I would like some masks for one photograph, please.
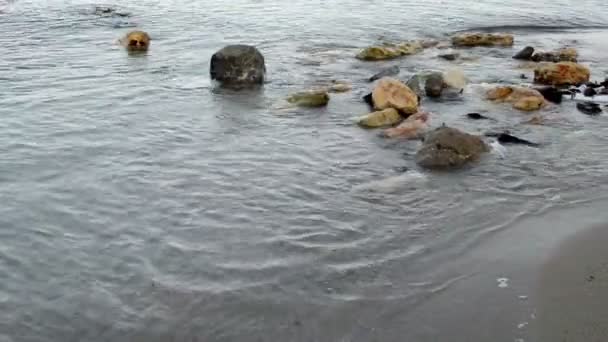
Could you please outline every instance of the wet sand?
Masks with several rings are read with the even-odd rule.
[[[584,231],[568,239],[557,248],[555,252],[543,266],[539,283],[538,305],[539,313],[538,328],[540,341],[587,342],[604,342],[608,340],[608,225],[600,225]]]

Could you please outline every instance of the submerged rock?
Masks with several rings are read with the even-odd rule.
[[[463,132],[457,129],[443,126],[436,129],[427,135],[421,148],[416,155],[416,161],[421,167],[433,169],[440,169],[457,168],[476,160],[484,153],[489,152],[489,147],[480,137]]]
[[[393,108],[405,114],[415,114],[418,110],[418,96],[407,86],[398,80],[397,79],[385,77],[380,80],[372,92],[372,99],[375,110],[383,110],[389,108]]]
[[[530,60],[531,58],[534,53],[534,48],[530,46],[526,46],[523,50],[520,51],[512,57],[513,59],[524,60]]]
[[[537,67],[534,71],[534,81],[538,83],[552,85],[578,85],[589,81],[590,71],[586,66],[571,62],[562,62],[558,63],[545,63]]]
[[[577,62],[578,54],[577,50],[573,48],[564,48],[556,51],[548,52],[539,52],[532,55],[531,60],[537,62]]]
[[[548,101],[558,104],[562,102],[563,93],[558,89],[554,87],[543,87],[541,88],[533,88],[536,90]]]
[[[490,118],[483,115],[479,113],[467,113],[466,115],[469,119],[478,120],[485,120],[490,119]]]
[[[96,15],[103,16],[123,17],[127,17],[131,16],[131,14],[127,12],[121,12],[111,7],[95,6],[93,13]]]
[[[438,57],[445,60],[449,61],[453,61],[457,60],[460,56],[460,54],[458,53],[453,52],[449,53],[439,54]]]
[[[420,112],[410,116],[400,124],[396,127],[387,129],[384,133],[386,137],[392,138],[397,137],[409,139],[416,139],[421,137],[424,132],[428,127],[428,122],[430,114],[426,112]]]
[[[150,45],[150,36],[146,32],[142,31],[133,31],[128,33],[125,37],[120,40],[121,45],[123,45],[128,51],[133,52],[143,52],[147,51]]]
[[[287,99],[288,102],[297,106],[304,107],[319,107],[324,106],[328,103],[330,98],[326,91],[322,90],[310,90],[312,91],[307,91],[295,93],[289,96]]]
[[[419,42],[405,42],[398,44],[388,44],[380,46],[374,46],[366,48],[359,52],[356,57],[361,60],[370,61],[376,61],[381,60],[392,59],[403,56],[415,54],[422,51],[424,46]]]
[[[487,133],[484,135],[491,137],[496,137],[498,142],[502,144],[520,144],[528,146],[536,147],[541,146],[537,143],[531,142],[527,140],[516,137],[506,132],[502,132],[504,133]]]
[[[467,47],[484,46],[512,46],[514,42],[514,37],[510,34],[484,33],[467,33],[463,34],[460,34],[452,37],[452,44],[455,46]]]
[[[388,68],[386,68],[375,74],[369,78],[369,82],[373,82],[380,79],[384,77],[395,76],[399,74],[400,70],[399,66],[395,65]]]
[[[348,91],[352,90],[352,86],[350,83],[343,81],[332,81],[332,83],[327,87],[327,91],[329,92],[338,93],[348,92]]]
[[[424,78],[420,75],[416,75],[412,76],[406,83],[407,86],[415,93],[419,96],[425,95],[424,94],[423,86],[424,82]]]
[[[588,97],[592,97],[598,94],[598,93],[594,88],[590,87],[586,87],[583,93],[583,95]]]
[[[210,74],[212,79],[227,84],[260,84],[264,82],[266,70],[264,57],[255,47],[246,45],[230,45],[221,49],[212,56],[210,64]]]
[[[585,114],[593,116],[598,115],[603,112],[599,104],[592,102],[578,102],[576,106],[578,110]]]
[[[494,101],[511,103],[514,108],[523,111],[532,111],[540,109],[546,105],[543,95],[538,91],[531,88],[512,86],[500,86],[489,90],[486,94],[486,99]]]
[[[425,86],[425,92],[428,97],[440,97],[443,89],[445,87],[443,75],[437,72],[438,73],[433,73],[429,75],[426,79]]]
[[[443,75],[444,82],[446,87],[458,90],[463,90],[466,85],[466,78],[462,70],[457,68],[452,68],[454,69],[447,70]]]
[[[397,110],[393,108],[388,108],[383,110],[374,112],[360,117],[357,121],[360,126],[370,128],[374,128],[386,126],[394,125],[398,123],[403,119]]]

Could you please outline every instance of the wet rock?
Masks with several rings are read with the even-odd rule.
[[[366,48],[359,52],[356,57],[361,60],[370,61],[374,61],[392,59],[397,58],[403,56],[415,54],[421,52],[424,48],[420,42],[405,42],[398,44],[388,44],[380,46],[374,46]]]
[[[484,135],[491,137],[496,137],[498,142],[502,144],[520,144],[528,146],[536,147],[541,146],[537,143],[531,142],[527,140],[516,137],[506,132],[502,132],[504,133],[487,133]]]
[[[388,68],[382,70],[371,77],[369,78],[369,82],[373,82],[380,79],[384,77],[395,76],[399,74],[400,70],[399,66],[395,65]]]
[[[441,73],[431,73],[427,78],[425,84],[425,92],[427,96],[432,97],[440,97],[443,89],[445,86],[443,76]]]
[[[96,15],[101,16],[106,16],[123,17],[127,17],[131,16],[131,14],[126,12],[120,12],[114,8],[111,7],[95,6],[93,13]]]
[[[540,109],[544,104],[544,98],[541,96],[526,96],[528,97],[523,97],[517,101],[513,104],[513,108],[523,111],[534,111]]]
[[[534,53],[534,48],[530,46],[526,46],[523,50],[520,51],[512,57],[513,59],[524,60],[530,60],[531,58]]]
[[[477,113],[467,113],[466,115],[469,119],[478,120],[485,120],[489,119],[488,117],[481,115],[483,114]]]
[[[394,125],[402,121],[402,117],[396,109],[392,108],[388,108],[383,110],[374,112],[363,116],[358,118],[357,122],[360,126],[370,128],[374,128],[386,126]]]
[[[588,82],[584,85],[588,88],[597,88],[602,87],[602,84],[599,84],[595,82]]]
[[[552,85],[578,85],[589,81],[590,71],[586,66],[571,62],[562,62],[558,63],[546,63],[539,66],[534,70],[534,81],[538,83]]]
[[[449,53],[439,54],[438,57],[442,59],[450,61],[454,61],[458,59],[461,56],[459,55],[461,54],[452,52],[453,53]]]
[[[524,74],[520,74],[520,79],[523,79],[524,80],[529,78]]]
[[[562,98],[563,94],[560,90],[554,87],[543,87],[539,88],[533,88],[536,90],[548,101],[552,102],[553,103],[559,104],[562,102]]]
[[[409,139],[416,139],[421,137],[424,132],[428,127],[428,122],[430,114],[426,112],[420,112],[410,116],[400,124],[396,127],[385,130],[384,135],[387,137],[392,138],[397,137]]]
[[[608,88],[602,88],[598,93],[598,94],[603,95],[608,95]]]
[[[598,93],[594,88],[590,87],[586,87],[583,93],[583,95],[588,97],[592,97],[598,94]]]
[[[605,87],[603,88],[608,88],[608,78],[606,78],[603,82],[599,83],[599,85]]]
[[[372,101],[376,110],[383,110],[389,108],[393,108],[405,114],[415,114],[418,110],[418,96],[407,86],[398,80],[397,79],[385,77],[378,82],[372,93]]]
[[[120,43],[130,52],[143,52],[147,51],[150,45],[150,36],[146,32],[142,31],[132,31],[127,34],[124,38],[120,39]]]
[[[563,48],[565,49],[560,49],[556,51],[548,52],[539,52],[534,54],[531,58],[532,61],[539,62],[555,62],[553,63],[562,62],[577,62],[578,53],[576,49],[572,48]]]
[[[536,125],[540,125],[544,124],[544,119],[542,116],[538,115],[534,115],[533,117],[528,120],[524,122],[525,124]]]
[[[416,161],[421,167],[433,169],[444,169],[457,168],[476,160],[484,153],[489,151],[488,145],[478,136],[472,135],[453,128],[443,126],[436,129],[427,135],[421,148],[416,155]]]
[[[438,40],[430,39],[426,39],[420,41],[421,46],[425,49],[434,47],[438,46],[440,42]]]
[[[485,33],[467,33],[463,34],[460,34],[452,37],[452,44],[455,46],[465,47],[486,46],[512,46],[514,41],[513,35],[509,34]]]
[[[576,106],[578,110],[585,114],[593,116],[598,115],[603,112],[599,104],[592,102],[578,102]]]
[[[424,78],[420,75],[413,75],[406,83],[406,85],[419,96],[423,95],[424,93],[423,88]]]
[[[513,108],[523,111],[532,111],[540,109],[546,105],[543,95],[538,91],[531,88],[512,86],[500,86],[489,90],[486,94],[486,98],[491,101],[512,103]]]
[[[446,87],[454,89],[459,91],[463,90],[466,85],[466,78],[463,72],[459,68],[455,68],[446,71],[443,75],[444,83]]]
[[[246,45],[230,45],[221,49],[212,56],[210,66],[210,74],[212,79],[219,81],[225,84],[260,84],[264,82],[266,70],[264,57],[255,47]]]
[[[363,96],[363,101],[371,107],[373,108],[374,106],[373,102],[372,93],[370,93]]]
[[[350,83],[343,81],[332,81],[332,83],[327,87],[327,91],[329,92],[338,93],[348,92],[348,91],[352,90],[352,86]]]
[[[330,98],[326,91],[322,90],[310,90],[312,91],[307,91],[295,93],[289,96],[286,100],[290,103],[300,107],[319,107],[324,106],[328,103]]]

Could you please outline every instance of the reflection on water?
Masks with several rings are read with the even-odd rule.
[[[134,341],[234,341],[269,340],[368,341],[373,329],[399,328],[400,318],[440,287],[449,286],[458,275],[442,273],[442,263],[476,246],[487,233],[506,228],[513,218],[581,198],[582,192],[601,193],[606,183],[606,120],[579,115],[570,101],[547,111],[547,126],[521,125],[522,114],[481,101],[477,84],[517,80],[521,72],[510,56],[524,44],[550,49],[575,41],[584,62],[590,62],[596,78],[605,77],[604,30],[580,28],[600,25],[607,20],[602,1],[591,1],[578,8],[560,0],[533,7],[486,0],[483,5],[437,1],[420,3],[348,1],[326,3],[241,0],[215,4],[179,1],[153,1],[100,4],[131,13],[124,26],[90,11],[96,4],[85,1],[29,1],[8,2],[0,9],[0,44],[3,48],[0,71],[4,91],[0,93],[0,241],[0,341],[70,341],[93,340]],[[365,63],[352,58],[360,46],[383,40],[438,36],[469,27],[539,23],[550,25],[577,26],[575,30],[547,32],[530,29],[520,30],[514,49],[471,49],[466,53],[478,58],[458,62],[472,84],[462,101],[424,102],[425,108],[435,114],[431,125],[449,124],[475,133],[506,128],[529,140],[545,143],[543,148],[507,147],[502,158],[492,153],[476,167],[448,174],[420,171],[412,160],[420,142],[388,140],[353,124],[353,118],[369,110],[361,100],[371,85],[364,81],[383,67],[399,64],[403,80],[418,70],[447,69],[455,64],[436,58],[436,50],[388,63]],[[258,45],[266,57],[269,81],[263,88],[238,92],[217,88],[208,78],[209,57],[223,45],[238,42]],[[353,82],[353,92],[333,95],[327,108],[279,113],[273,107],[290,92],[335,79]],[[153,42],[147,55],[130,56],[115,42],[132,24],[151,33]],[[498,119],[494,122],[468,121],[464,113],[481,111]],[[401,307],[383,310],[389,302]]]

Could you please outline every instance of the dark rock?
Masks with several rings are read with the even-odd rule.
[[[479,159],[482,154],[489,151],[488,145],[478,136],[472,135],[450,127],[441,126],[427,135],[420,150],[416,153],[416,161],[421,167],[433,169],[444,169],[457,168],[475,160]]]
[[[419,75],[413,75],[406,83],[407,86],[419,96],[424,94],[422,87],[423,78]]]
[[[563,93],[558,89],[554,87],[543,87],[539,88],[535,88],[537,91],[541,93],[546,100],[554,103],[559,104],[562,102],[562,97]]]
[[[425,92],[427,96],[432,97],[440,97],[443,89],[445,85],[444,84],[444,80],[442,74],[438,73],[431,73],[427,78],[425,84]]]
[[[371,77],[369,78],[369,82],[373,82],[380,79],[384,77],[393,76],[397,76],[400,72],[400,67],[396,65],[382,70]]]
[[[225,84],[260,84],[264,82],[266,70],[264,57],[255,47],[246,45],[229,45],[218,51],[212,56],[210,66],[210,74],[212,79],[219,81]]]
[[[533,147],[536,147],[541,146],[537,143],[531,142],[524,139],[519,138],[512,135],[507,132],[504,132],[500,133],[487,133],[484,135],[492,137],[496,137],[498,142],[502,144],[520,144]]]
[[[584,85],[588,88],[597,88],[602,87],[602,84],[600,84],[593,82],[588,82]]]
[[[468,118],[476,120],[489,119],[488,117],[484,116],[479,113],[469,113],[465,115],[468,117]]]
[[[528,78],[525,74],[521,74],[520,77],[520,79],[528,79]]]
[[[442,59],[450,61],[454,61],[460,57],[460,54],[456,53],[445,53],[447,54],[441,54],[437,56]]]
[[[601,108],[600,108],[599,104],[592,102],[586,101],[588,102],[578,102],[576,106],[578,110],[585,114],[593,116],[598,115],[603,112]]]
[[[598,93],[598,94],[603,95],[608,95],[608,88],[602,88]]]
[[[527,46],[512,57],[513,59],[526,60],[530,60],[534,53],[534,48],[530,46]]]
[[[584,89],[583,95],[588,97],[592,97],[598,94],[598,93],[594,88],[588,87]]]
[[[368,104],[369,106],[373,108],[374,107],[372,93],[370,93],[364,96],[363,97],[364,102]]]
[[[606,78],[603,82],[602,82],[598,84],[604,87],[604,88],[608,88],[608,78]]]

